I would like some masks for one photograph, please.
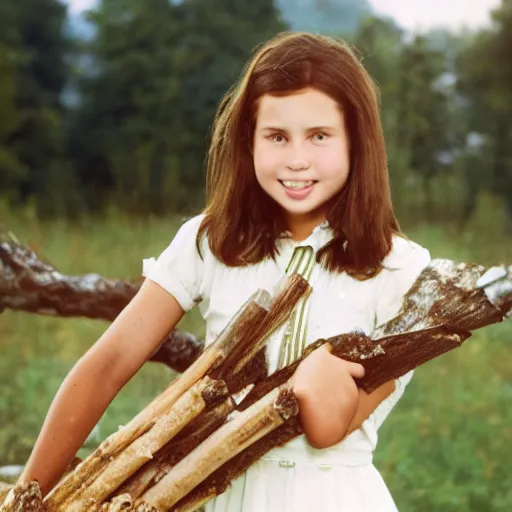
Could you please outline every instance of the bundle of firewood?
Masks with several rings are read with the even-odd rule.
[[[298,301],[311,291],[307,282],[297,274],[286,278],[274,296],[263,290],[256,292],[240,310],[221,334],[167,389],[129,423],[105,440],[92,454],[66,475],[43,501],[36,483],[11,490],[0,510],[4,512],[17,510],[54,512],[61,511],[192,511],[213,497],[225,491],[231,481],[272,448],[284,444],[302,433],[298,418],[298,407],[288,382],[300,361],[321,344],[328,342],[333,346],[333,354],[344,359],[360,363],[366,368],[365,377],[357,382],[367,393],[393,378],[398,378],[416,367],[461,345],[477,329],[512,316],[512,267],[494,267],[488,270],[479,265],[457,264],[448,260],[434,260],[423,272],[405,297],[402,309],[394,319],[379,327],[370,337],[360,331],[344,334],[311,344],[298,361],[268,376],[264,346],[269,336],[287,320]]]

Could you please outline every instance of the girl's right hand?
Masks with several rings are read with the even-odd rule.
[[[185,313],[175,298],[154,282],[146,280],[137,294],[100,338],[77,363],[65,379],[53,401],[29,459],[18,483],[27,483],[36,479],[39,483],[44,497],[60,479],[69,464],[114,397],[156,350],[164,338],[177,324]]]

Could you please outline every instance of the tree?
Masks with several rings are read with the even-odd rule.
[[[179,87],[179,65],[172,50],[179,40],[179,24],[176,18],[176,9],[166,0],[104,0],[88,16],[95,29],[96,37],[85,44],[81,57],[81,74],[77,81],[80,103],[71,116],[71,151],[80,184],[84,189],[89,207],[99,208],[103,200],[113,197],[118,205],[127,209],[148,211],[155,202],[157,206],[169,191],[165,178],[166,174],[172,178],[173,171],[174,136],[180,128],[174,115]]]
[[[16,103],[16,74],[22,60],[22,51],[20,47],[19,34],[15,27],[12,6],[2,3],[0,7],[0,75],[2,79],[0,83],[0,189],[9,199],[13,199],[19,186],[26,175],[27,170],[9,146],[8,141],[17,128],[20,122],[18,109]]]
[[[398,114],[401,98],[399,87],[399,81],[402,73],[401,64],[401,57],[404,45],[403,39],[404,35],[403,30],[391,19],[369,16],[363,20],[353,40],[354,45],[361,57],[362,62],[376,83],[379,90],[381,107],[381,115],[387,150],[390,174],[395,206],[398,212],[408,210],[407,178],[410,172],[408,161],[408,155],[402,141],[397,136],[398,126],[402,121]]]
[[[512,82],[512,65],[510,61],[510,52],[512,48],[512,0],[502,0],[502,5],[492,13],[493,25],[488,29],[482,30],[466,47],[458,60],[458,89],[466,101],[466,120],[469,131],[475,134],[471,140],[478,141],[478,147],[469,147],[473,152],[472,164],[479,163],[473,179],[486,182],[493,193],[503,198],[508,206],[508,210],[512,216],[512,94],[510,86]]]
[[[11,40],[15,45],[8,58],[11,63],[10,71],[11,85],[7,82],[6,88],[14,86],[14,102],[17,118],[13,116],[13,122],[7,136],[4,131],[5,143],[11,150],[17,177],[16,197],[22,203],[34,197],[40,213],[68,210],[71,187],[71,174],[66,164],[63,131],[63,112],[59,98],[66,80],[65,56],[67,48],[62,30],[67,10],[58,0],[40,0],[35,4],[28,0],[8,0],[3,7],[12,19]]]
[[[184,185],[189,194],[203,186],[203,160],[207,147],[209,130],[220,100],[240,74],[245,63],[256,46],[286,28],[280,18],[272,0],[259,0],[251,2],[241,2],[234,0],[221,0],[214,2],[207,0],[190,0],[183,4],[181,13],[185,21],[182,48],[189,64],[183,71],[183,85],[179,113],[182,123],[186,130],[182,132],[182,164],[188,171],[183,177]]]
[[[218,102],[241,71],[243,65],[254,46],[283,28],[271,0],[261,0],[252,2],[192,0],[177,4],[162,0],[103,0],[89,16],[98,34],[89,47],[90,64],[85,70],[80,88],[82,99],[73,119],[72,151],[81,184],[92,191],[107,190],[106,198],[114,196],[117,204],[132,211],[162,211],[190,208],[202,203],[203,167],[207,136]]]
[[[440,173],[449,169],[453,161],[452,151],[453,147],[450,142],[449,87],[449,77],[446,73],[446,62],[443,53],[430,47],[427,37],[418,34],[412,41],[404,46],[399,62],[400,72],[398,79],[398,87],[397,122],[395,128],[396,139],[407,153],[407,167],[419,177],[425,188],[425,217],[430,220],[434,220],[436,208],[432,186],[434,178]]]

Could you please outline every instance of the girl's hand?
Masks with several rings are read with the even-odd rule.
[[[293,390],[299,404],[299,415],[302,426],[310,444],[315,447],[322,448],[335,444],[344,438],[357,409],[359,393],[354,378],[362,378],[364,374],[364,369],[362,365],[343,360],[331,354],[332,348],[331,344],[325,344],[313,352],[302,361],[290,380]]]

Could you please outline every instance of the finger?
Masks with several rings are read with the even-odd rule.
[[[361,364],[355,363],[348,363],[349,365],[348,370],[351,376],[355,378],[363,378],[365,374],[365,370],[363,366]]]

